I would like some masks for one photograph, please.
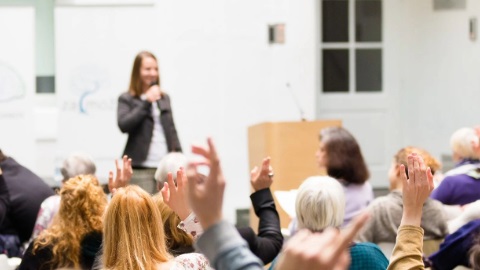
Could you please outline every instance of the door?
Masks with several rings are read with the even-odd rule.
[[[340,1],[332,0],[318,0],[318,44],[317,119],[342,119],[344,127],[350,131],[359,142],[371,174],[370,181],[374,187],[388,187],[388,179],[387,174],[393,155],[401,146],[399,111],[400,105],[398,101],[401,78],[400,60],[401,56],[401,29],[399,24],[402,14],[402,3],[398,0],[344,0]]]

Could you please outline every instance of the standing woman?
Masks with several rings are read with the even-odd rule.
[[[319,148],[316,153],[317,162],[321,169],[325,169],[328,175],[336,179],[342,184],[345,194],[346,201],[345,214],[343,226],[349,223],[353,217],[360,213],[374,198],[372,187],[368,181],[369,176],[369,172],[363,157],[360,147],[352,134],[342,127],[331,127],[320,130],[320,137]]]
[[[158,64],[155,56],[151,53],[146,51],[141,51],[135,58],[131,75],[130,86],[128,92],[122,94],[118,100],[117,122],[120,129],[123,133],[128,133],[128,138],[123,155],[127,155],[132,158],[133,176],[130,183],[139,186],[151,194],[156,193],[156,184],[154,177],[157,165],[163,156],[170,152],[181,152],[181,147],[173,119],[169,96],[159,88],[160,82],[158,68]]]

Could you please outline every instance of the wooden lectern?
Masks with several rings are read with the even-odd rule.
[[[274,123],[270,122],[258,124],[248,128],[249,160],[250,168],[260,165],[264,157],[271,156],[271,165],[274,171],[274,181],[271,188],[272,193],[277,190],[286,190],[297,189],[304,179],[310,176],[318,175],[322,173],[319,169],[316,161],[315,154],[318,148],[319,140],[319,131],[323,128],[331,126],[341,126],[341,120],[319,120],[321,121],[303,122],[278,122]],[[279,212],[281,224],[281,228],[287,228],[291,218],[282,210],[275,197],[277,211]],[[258,227],[258,220],[252,208],[250,208],[250,225],[256,231]]]

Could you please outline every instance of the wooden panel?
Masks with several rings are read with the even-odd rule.
[[[274,182],[271,188],[272,192],[278,190],[285,190],[296,189],[306,177],[324,173],[319,170],[316,160],[315,155],[319,142],[318,136],[321,129],[330,126],[341,126],[341,120],[321,120],[323,121],[303,122],[290,122],[264,123],[251,126],[248,131],[249,145],[249,162],[250,168],[260,165],[263,158],[269,156],[271,157],[271,165],[275,173]],[[290,222],[290,218],[280,207],[276,200],[277,209],[279,213],[281,222],[281,227],[286,228]],[[250,226],[256,230],[258,225],[258,220],[252,208],[250,214]]]

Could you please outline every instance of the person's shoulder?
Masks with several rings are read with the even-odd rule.
[[[396,199],[390,194],[386,194],[388,195],[378,197],[373,200],[369,205],[368,207],[374,209],[381,209],[389,207],[391,204],[396,202]]]
[[[385,269],[388,265],[388,260],[378,245],[368,242],[361,243],[355,243],[350,249],[351,260],[352,262],[351,269],[368,269]]]
[[[60,204],[60,195],[56,194],[48,197],[42,202],[41,207],[43,208],[48,207],[52,207]]]
[[[386,261],[386,258],[379,246],[377,244],[369,242],[363,242],[359,243],[356,243],[350,248],[352,253],[358,253],[359,255],[364,254],[370,254],[375,257],[381,259],[385,259]]]
[[[120,94],[119,99],[128,100],[132,99],[134,98],[131,93],[127,91],[128,92],[122,92],[124,93]]]
[[[169,101],[170,99],[170,97],[168,93],[162,91],[161,98]]]
[[[425,202],[424,204],[424,208],[437,209],[443,212],[443,206],[445,206],[441,202],[437,200],[432,198],[428,198]]]
[[[390,226],[391,219],[396,215],[401,213],[403,208],[403,204],[401,200],[400,201],[396,198],[390,194],[375,198],[367,207],[367,211],[371,212],[371,218],[369,223],[376,224],[376,226]]]
[[[186,253],[188,254],[183,254],[174,258],[174,263],[170,269],[194,269],[198,270],[203,269],[211,269],[208,260],[203,254],[197,253]]]
[[[440,185],[444,184],[453,184],[454,182],[461,181],[467,181],[471,180],[471,178],[468,174],[462,173],[463,174],[458,174],[446,176],[441,182]]]

